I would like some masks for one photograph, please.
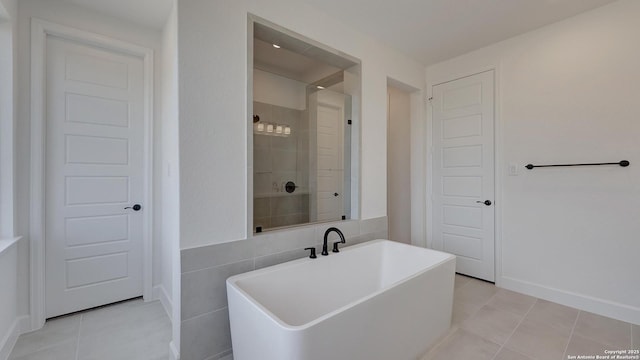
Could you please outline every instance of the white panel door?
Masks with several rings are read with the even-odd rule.
[[[46,206],[45,253],[46,279],[45,310],[47,318],[139,296],[143,292],[142,265],[143,209],[138,211],[128,208],[143,201],[144,136],[143,111],[144,82],[143,59],[55,37],[48,37],[46,51],[46,150]]]
[[[343,112],[343,108],[323,103],[318,103],[317,132],[317,207],[318,221],[339,220],[344,213],[343,208],[343,183],[344,179],[343,152],[343,129],[344,125]]]
[[[494,71],[487,71],[482,73],[434,86],[432,103],[433,119],[433,247],[457,255],[457,272],[490,281],[494,281],[494,167]]]

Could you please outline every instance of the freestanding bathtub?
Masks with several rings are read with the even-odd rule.
[[[234,360],[406,360],[419,358],[450,326],[452,308],[455,260],[453,255],[385,240],[374,240],[314,259],[306,258],[234,276],[227,280],[228,298]]]

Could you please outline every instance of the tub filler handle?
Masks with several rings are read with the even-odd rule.
[[[316,255],[316,251],[315,247],[308,247],[310,248],[305,248],[305,250],[310,250],[310,253],[309,258],[310,258],[314,259],[318,257]]]

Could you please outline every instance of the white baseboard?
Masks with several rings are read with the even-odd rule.
[[[614,302],[599,298],[545,286],[521,280],[502,276],[499,282],[500,286],[506,289],[522,293],[539,298],[593,313],[638,325],[640,325],[640,308]]]
[[[164,287],[160,284],[153,287],[153,300],[159,300],[164,308],[170,320],[173,320],[173,307],[172,302],[166,291]]]
[[[27,331],[30,324],[30,320],[28,315],[23,315],[15,319],[11,327],[7,333],[1,341],[0,339],[0,360],[7,360],[20,335],[21,334]]]
[[[176,349],[175,344],[172,340],[169,344],[170,351],[169,352],[169,360],[178,360],[180,359],[180,355],[178,349]]]

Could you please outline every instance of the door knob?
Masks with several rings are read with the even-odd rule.
[[[335,198],[336,197],[340,195],[339,194],[337,192],[333,194]]]
[[[493,203],[489,200],[484,200],[486,201],[476,201],[476,203],[485,204],[483,205],[489,206]]]
[[[133,209],[134,211],[138,211],[142,209],[142,206],[139,204],[134,204],[134,205],[130,207],[126,207],[123,209]]]

